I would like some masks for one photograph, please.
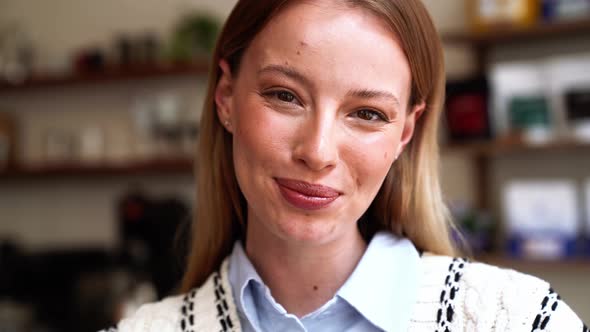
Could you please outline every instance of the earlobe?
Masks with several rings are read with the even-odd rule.
[[[232,132],[231,126],[233,113],[232,99],[233,97],[233,81],[231,71],[229,65],[226,60],[222,59],[219,62],[219,68],[221,71],[220,76],[215,91],[215,101],[217,113],[219,120],[226,129],[230,132]]]

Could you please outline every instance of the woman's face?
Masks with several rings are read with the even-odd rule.
[[[329,1],[300,2],[283,9],[255,38],[243,55],[239,72],[232,74],[224,60],[220,63],[223,73],[216,91],[216,100],[219,117],[233,137],[233,155],[237,180],[248,204],[248,242],[253,237],[266,239],[270,236],[284,241],[319,244],[358,235],[356,223],[372,202],[392,164],[412,135],[415,119],[423,107],[408,110],[411,78],[407,60],[395,36],[380,19],[363,9],[346,7]]]

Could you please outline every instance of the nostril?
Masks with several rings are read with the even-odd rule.
[[[308,155],[297,158],[297,162],[302,165],[311,170],[318,171],[329,169],[335,167],[336,163],[336,158],[330,157],[325,154],[308,154]]]
[[[337,143],[334,134],[334,124],[328,120],[309,123],[299,131],[299,136],[294,148],[294,157],[298,163],[304,165],[311,170],[318,171],[331,168],[336,165],[338,158],[338,152]]]

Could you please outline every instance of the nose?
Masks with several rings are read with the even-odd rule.
[[[296,162],[304,165],[309,169],[315,171],[321,171],[331,169],[335,167],[339,158],[336,125],[336,120],[329,115],[317,113],[302,123],[298,132],[298,138],[294,147],[293,156]]]

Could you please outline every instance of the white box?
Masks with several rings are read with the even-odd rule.
[[[516,181],[509,183],[505,188],[504,197],[504,208],[508,232],[525,232],[554,231],[569,235],[577,235],[579,217],[575,182],[570,180],[540,180],[538,181]]]
[[[579,230],[579,210],[577,202],[577,194],[575,182],[568,180],[546,180],[528,181],[514,181],[505,186],[503,193],[503,201],[509,250],[513,255],[532,258],[557,259],[575,254],[575,245]]]
[[[576,128],[571,128],[566,119],[566,108],[564,95],[566,91],[578,87],[590,87],[590,52],[577,55],[550,57],[539,60],[498,63],[492,66],[489,73],[491,94],[490,103],[490,111],[491,123],[494,134],[501,136],[510,132],[508,101],[515,97],[545,96],[549,102],[550,120],[550,128],[547,139],[575,136],[577,135]]]
[[[493,132],[495,136],[502,136],[510,133],[509,108],[509,102],[514,97],[519,97],[542,96],[546,95],[545,78],[543,63],[539,61],[500,63],[492,66],[489,74],[490,80],[491,97],[490,108],[490,115]]]

